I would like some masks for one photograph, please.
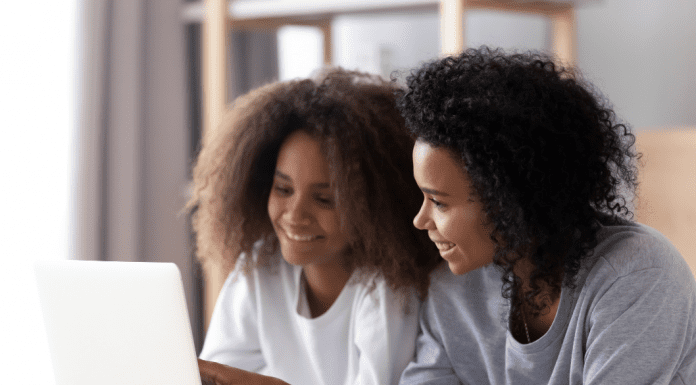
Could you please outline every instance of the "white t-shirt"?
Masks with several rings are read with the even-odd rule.
[[[305,292],[305,285],[301,267],[290,265],[278,256],[275,266],[255,268],[250,275],[245,275],[239,268],[232,272],[225,282],[217,301],[207,333],[200,358],[238,368],[279,378],[293,385],[380,384],[397,384],[402,371],[414,356],[418,324],[419,303],[414,294],[407,299],[408,312],[404,311],[403,302],[386,284],[383,279],[373,278],[366,283],[354,283],[350,280],[331,307],[319,317],[311,318]]]

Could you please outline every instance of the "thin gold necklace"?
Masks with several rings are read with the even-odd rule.
[[[531,341],[525,316],[524,311],[521,311],[523,322],[524,327],[526,335],[527,341],[527,343],[531,343]]]

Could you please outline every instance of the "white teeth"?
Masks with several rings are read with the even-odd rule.
[[[320,237],[319,236],[313,235],[300,235],[288,233],[286,231],[287,236],[291,239],[297,241],[311,241],[316,239]]]
[[[439,251],[446,251],[454,247],[455,245],[454,243],[446,242],[434,242]]]

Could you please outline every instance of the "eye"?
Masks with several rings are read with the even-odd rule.
[[[334,208],[334,203],[332,197],[324,194],[318,194],[313,198],[323,207],[329,209]]]
[[[292,188],[286,185],[274,184],[273,186],[273,190],[279,195],[284,197],[289,196],[292,194]]]
[[[436,208],[440,210],[444,210],[446,207],[447,206],[443,203],[438,201],[433,198],[429,198],[429,200],[433,203]]]

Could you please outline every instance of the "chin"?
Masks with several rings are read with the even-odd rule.
[[[451,272],[456,275],[462,275],[470,271],[461,266],[455,263],[449,262],[448,261],[448,266]]]
[[[478,268],[480,266],[473,266],[465,259],[462,260],[448,261],[448,266],[452,273],[456,275],[462,275],[472,271]]]
[[[291,265],[302,266],[312,262],[311,254],[301,254],[293,252],[289,253],[284,252],[281,248],[281,253],[284,260]]]
[[[450,262],[448,261],[449,268],[453,274],[458,275],[462,275],[481,268],[489,264],[490,263],[479,263],[474,265],[470,264],[462,263]]]

